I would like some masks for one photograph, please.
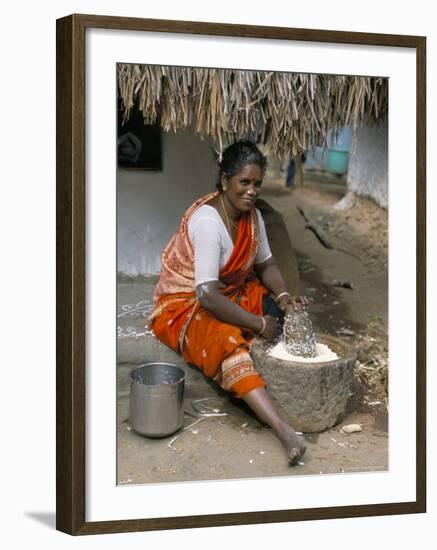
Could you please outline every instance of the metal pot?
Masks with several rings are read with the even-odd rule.
[[[183,425],[183,398],[185,378],[185,373],[183,369],[173,364],[167,363],[148,363],[135,368],[130,373],[130,410],[129,419],[131,428],[139,434],[154,438],[165,437],[177,431]]]

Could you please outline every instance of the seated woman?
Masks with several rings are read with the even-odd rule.
[[[218,190],[199,199],[189,208],[183,217],[180,227],[163,252],[161,273],[154,295],[154,309],[149,319],[151,328],[161,341],[182,355],[186,362],[195,365],[226,390],[243,399],[261,420],[273,429],[286,450],[290,464],[294,465],[305,452],[304,441],[277,412],[269,395],[264,381],[255,369],[249,351],[255,334],[271,341],[279,335],[281,328],[278,318],[288,305],[307,308],[308,302],[304,296],[293,297],[288,293],[283,279],[270,251],[262,216],[255,206],[255,202],[260,193],[267,160],[252,142],[235,142],[224,151],[220,166]],[[276,302],[268,296],[271,292],[276,298]]]

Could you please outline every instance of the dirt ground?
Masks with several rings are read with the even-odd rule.
[[[298,260],[303,291],[312,303],[309,311],[316,331],[323,331],[344,339],[359,351],[345,417],[337,426],[318,434],[303,434],[309,446],[301,464],[292,468],[288,466],[283,449],[271,430],[260,423],[242,402],[231,398],[156,340],[144,328],[144,319],[150,309],[150,297],[157,278],[140,281],[120,281],[118,293],[119,313],[118,370],[118,485],[301,475],[330,474],[388,470],[388,363],[387,212],[366,199],[356,199],[351,207],[343,210],[336,207],[346,191],[343,179],[306,174],[302,188],[286,189],[282,175],[269,173],[263,185],[262,197],[283,214]],[[151,439],[135,434],[129,426],[129,390],[128,373],[134,365],[158,359],[171,361],[184,367],[187,371],[184,426],[178,433],[163,439]],[[190,406],[191,400],[211,397],[210,405],[221,410],[227,416],[196,419]],[[362,431],[350,434],[342,433],[341,427],[349,424],[359,424]],[[308,223],[316,227],[330,247],[324,246]]]

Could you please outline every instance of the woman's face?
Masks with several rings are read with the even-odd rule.
[[[263,172],[261,168],[258,164],[248,164],[239,169],[241,170],[228,179],[224,174],[222,177],[222,186],[228,202],[237,210],[244,213],[251,210],[255,206],[255,201],[260,193],[263,176]]]

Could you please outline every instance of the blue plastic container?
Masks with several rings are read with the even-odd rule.
[[[329,148],[328,151],[327,161],[327,165],[328,171],[334,174],[338,175],[342,175],[347,173],[349,157],[349,153],[348,150],[339,148]]]

